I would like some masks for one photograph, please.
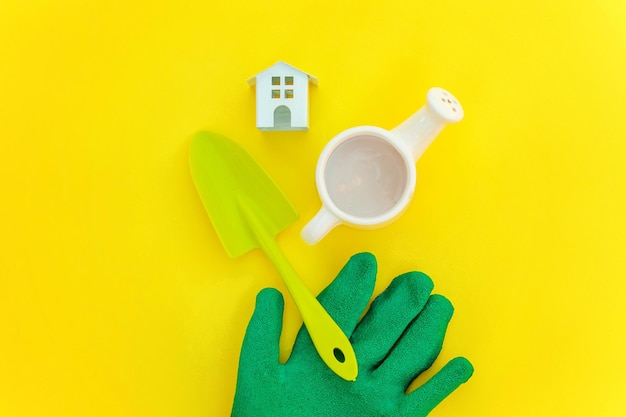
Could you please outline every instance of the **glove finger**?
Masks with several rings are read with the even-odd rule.
[[[242,371],[248,372],[250,377],[255,377],[255,369],[265,373],[279,364],[279,342],[282,329],[282,322],[284,303],[282,294],[274,288],[265,288],[258,293],[254,312],[248,324],[241,350],[239,370],[241,376]]]
[[[425,383],[409,395],[405,396],[400,407],[400,416],[425,416],[458,387],[469,380],[473,373],[473,367],[467,359],[462,357],[457,357],[449,362],[437,373]]]
[[[317,298],[321,304],[344,332],[350,338],[362,313],[365,309],[373,292],[375,284],[377,265],[375,257],[369,253],[360,253],[352,256],[329,286],[322,291]],[[307,353],[313,346],[309,335],[304,325],[297,336],[291,358],[295,358]]]
[[[394,381],[405,389],[415,377],[432,365],[441,350],[447,326],[453,314],[453,308],[448,299],[440,295],[431,295],[424,308],[411,324],[385,360],[374,372],[377,378]]]
[[[426,274],[415,272],[409,272],[395,278],[386,290],[373,301],[367,313],[358,325],[353,335],[352,340],[355,351],[361,367],[373,368],[379,365],[400,338],[406,329],[424,307],[433,288],[433,282]]]

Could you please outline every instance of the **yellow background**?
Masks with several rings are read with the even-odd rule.
[[[437,1],[164,1],[89,1],[1,0],[0,15],[0,415],[8,417],[43,416],[228,416],[235,387],[239,349],[257,291],[266,286],[285,288],[268,261],[258,250],[234,261],[226,256],[196,195],[186,163],[190,136],[199,129],[211,129],[237,140],[270,172],[301,214],[298,222],[278,236],[279,243],[312,291],[319,292],[355,251],[375,252],[380,264],[377,294],[399,273],[416,268],[433,276],[437,291],[449,297],[457,308],[437,368],[456,355],[466,355],[476,367],[475,376],[435,410],[432,416],[626,416],[626,219],[626,4],[623,0]],[[445,129],[418,163],[416,198],[402,218],[384,229],[366,232],[340,227],[314,248],[299,240],[300,229],[319,207],[313,175],[319,151],[337,132],[365,123],[391,129],[420,107],[430,86],[449,88],[465,106],[466,120]],[[244,81],[280,59],[320,78],[311,92],[311,130],[304,133],[260,133],[254,126],[254,91]],[[291,299],[287,298],[283,353],[285,359],[301,321]]]

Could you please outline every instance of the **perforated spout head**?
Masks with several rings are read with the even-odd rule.
[[[427,94],[427,102],[428,108],[447,123],[455,123],[461,121],[465,115],[462,107],[458,100],[449,92],[439,87],[434,87],[429,90]]]

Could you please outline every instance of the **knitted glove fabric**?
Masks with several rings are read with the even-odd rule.
[[[404,394],[413,379],[432,365],[441,350],[447,326],[454,312],[451,303],[442,295],[431,295],[433,284],[429,277],[422,273],[410,272],[395,278],[386,290],[375,299],[364,317],[358,322],[374,290],[377,266],[374,256],[368,253],[362,253],[353,256],[335,279],[317,298],[350,339],[359,363],[359,373],[356,382],[345,381],[333,373],[320,359],[304,326],[299,331],[291,355],[285,364],[279,363],[279,340],[282,328],[283,298],[277,290],[268,288],[258,293],[255,310],[247,328],[241,352],[236,391],[231,417],[424,417],[448,395],[472,376],[473,368],[467,359],[460,357],[453,359],[428,381],[409,394]]]

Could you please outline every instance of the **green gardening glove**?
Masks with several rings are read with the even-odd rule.
[[[426,275],[414,272],[407,273],[395,278],[387,289],[375,299],[366,315],[358,322],[374,290],[377,267],[375,257],[367,252],[352,257],[336,278],[317,298],[351,340],[359,365],[359,373],[356,382],[345,381],[333,373],[320,359],[304,326],[299,330],[290,359],[284,364],[279,363],[279,340],[282,328],[283,298],[277,290],[268,288],[258,293],[256,307],[247,329],[241,352],[236,392],[231,417],[385,417],[424,417],[441,401],[472,375],[474,369],[467,359],[460,357],[452,360],[427,382],[407,395],[405,391],[415,377],[431,366],[440,352],[448,323],[453,313],[453,306],[444,296],[430,295],[434,284]]]

